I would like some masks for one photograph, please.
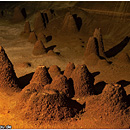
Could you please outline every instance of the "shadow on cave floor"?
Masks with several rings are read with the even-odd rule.
[[[125,87],[130,84],[130,81],[122,80],[118,81],[117,84],[119,84],[123,87]]]
[[[19,87],[22,89],[30,83],[30,79],[31,80],[34,73],[34,72],[27,74],[19,78],[18,77]]]
[[[101,73],[98,71],[97,72],[93,72],[92,74],[94,78],[95,77]]]
[[[123,48],[127,45],[130,40],[130,37],[127,36],[126,38],[117,45],[105,52],[106,57],[108,58],[113,57],[123,50]]]
[[[51,46],[46,48],[47,53],[49,50],[53,50],[56,46],[57,45],[53,45]]]

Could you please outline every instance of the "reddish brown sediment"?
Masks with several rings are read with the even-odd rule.
[[[46,54],[46,49],[43,43],[41,42],[43,41],[37,40],[34,46],[33,50],[32,54],[33,52],[33,55],[39,55]]]
[[[34,43],[37,41],[37,37],[35,33],[36,32],[30,32],[30,34],[28,40],[29,42]]]
[[[52,79],[54,79],[54,77],[58,75],[58,76],[61,75],[61,71],[59,67],[57,65],[54,65],[50,66],[50,67],[48,71]]]
[[[69,62],[66,67],[64,73],[64,74],[67,78],[68,79],[69,79],[72,73],[75,68],[75,67],[74,63],[70,62]]]
[[[93,85],[94,81],[94,78],[87,68],[86,65],[77,65],[74,71],[72,72],[71,77],[73,81],[75,93],[75,97],[80,97],[94,94],[94,83]]]

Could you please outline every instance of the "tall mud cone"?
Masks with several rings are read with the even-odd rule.
[[[74,63],[69,62],[66,67],[66,68],[64,72],[64,74],[67,78],[68,79],[69,79],[72,73],[75,68],[75,67]]]
[[[61,75],[61,71],[59,67],[57,65],[54,65],[50,66],[50,67],[48,71],[52,79],[54,79],[54,77],[58,75],[58,76]]]
[[[55,77],[50,85],[47,85],[43,88],[45,89],[49,89],[58,90],[58,91],[63,93],[68,97],[73,97],[74,95],[74,90],[72,90],[72,87],[74,86],[69,86],[69,83],[67,79],[64,75],[59,75],[55,76]]]
[[[70,13],[71,12],[68,12],[65,17],[63,21],[63,25],[61,31],[62,32],[66,34],[71,34],[69,33],[73,34],[71,33],[77,33],[78,31],[78,29],[75,21],[73,17]]]
[[[28,37],[31,31],[30,25],[29,21],[26,21],[24,27],[24,31],[20,34],[23,36]]]
[[[43,43],[39,40],[37,41],[36,42],[34,46],[33,52],[31,52],[35,55],[39,55],[46,54],[46,49]]]
[[[95,95],[97,96],[92,97],[88,100],[86,102],[86,112],[88,112],[88,114],[91,110],[91,116],[95,118],[95,119],[104,120],[104,122],[106,122],[110,124],[116,124],[116,127],[118,123],[118,128],[120,128],[122,124],[127,123],[125,124],[129,124],[130,120],[130,118],[129,107],[127,99],[128,98],[124,89],[121,85],[117,84],[107,84],[100,95]]]
[[[36,33],[43,32],[43,31],[45,28],[45,23],[44,22],[46,21],[43,21],[42,13],[40,12],[39,12],[35,15],[34,24],[34,30]]]
[[[30,80],[30,84],[34,83],[39,84],[44,86],[45,85],[50,83],[51,82],[51,78],[46,67],[44,66],[38,66],[33,76],[31,82]]]
[[[37,37],[35,33],[36,32],[31,32],[28,39],[29,42],[34,43],[37,41]]]
[[[19,22],[23,21],[25,19],[19,7],[15,7],[14,10],[13,19],[12,17],[12,22],[16,23]]]
[[[99,52],[99,56],[104,57],[106,57],[104,53],[104,48],[102,36],[100,27],[99,29],[96,28],[93,35],[97,40],[98,44]]]
[[[2,46],[0,46],[0,89],[1,89],[8,93],[8,92],[13,91],[11,92],[15,91],[16,91],[16,92],[20,90],[18,87],[17,78],[15,73],[14,70],[13,66],[11,62],[8,58],[8,57],[5,52]]]
[[[94,37],[90,37],[88,41],[86,49],[84,55],[86,57],[90,55],[91,53],[95,53],[93,54],[98,55],[98,47],[96,41],[96,40]]]
[[[74,86],[75,94],[76,97],[80,97],[90,95],[94,93],[94,78],[87,68],[86,65],[77,65],[74,71],[72,72],[71,77],[73,81]]]
[[[41,32],[39,32],[37,36],[38,38],[38,40],[40,40],[44,43],[46,43],[46,36]]]

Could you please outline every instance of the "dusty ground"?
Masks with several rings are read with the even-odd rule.
[[[94,29],[100,27],[102,30],[105,52],[117,45],[119,45],[116,49],[118,50],[116,55],[106,59],[113,63],[109,65],[104,65],[103,63],[99,63],[94,66],[89,65],[87,66],[89,70],[95,77],[95,81],[94,83],[96,87],[104,85],[104,83],[118,83],[122,85],[126,91],[128,96],[130,93],[130,63],[124,62],[124,57],[118,58],[122,53],[127,53],[130,57],[130,42],[127,43],[126,46],[119,46],[121,41],[125,39],[126,36],[130,36],[130,18],[129,20],[130,13],[128,9],[129,3],[126,7],[126,2],[123,7],[123,4],[121,4],[121,7],[116,7],[119,8],[119,12],[115,13],[113,12],[118,10],[116,9],[111,10],[102,8],[102,10],[92,7],[92,9],[86,9],[86,7],[80,7],[79,16],[82,17],[83,23],[80,31],[76,34],[72,34],[68,36],[63,36],[56,30],[57,33],[45,31],[46,35],[52,35],[52,40],[44,44],[46,48],[53,47],[55,52],[61,53],[60,55],[54,56],[50,56],[46,54],[38,56],[34,56],[32,53],[34,45],[28,41],[28,39],[21,37],[20,34],[23,30],[24,26],[24,22],[16,24],[11,24],[7,17],[1,18],[0,21],[0,46],[3,46],[9,58],[14,65],[14,69],[18,78],[21,79],[27,74],[31,73],[35,71],[38,65],[43,65],[49,67],[52,65],[58,65],[61,69],[63,71],[68,63],[69,62],[74,62],[75,65],[84,63],[84,53],[88,39],[89,37],[93,35]],[[16,105],[17,98],[19,95],[18,93],[14,93],[10,96],[3,92],[0,92],[0,124],[5,125],[12,125],[12,128],[64,128],[97,128],[119,128],[116,125],[105,122],[100,122],[96,119],[87,114],[79,114],[79,117],[72,118],[66,121],[56,122],[51,123],[47,122],[38,125],[33,122],[29,122],[28,120],[22,120],[21,117],[23,115],[19,115],[11,111]],[[59,8],[57,11],[58,16],[55,21],[52,20],[48,26],[50,29],[55,23],[58,24],[57,22],[60,16],[63,17],[60,11],[63,7]],[[29,15],[28,19],[31,24],[32,29],[33,27],[33,17],[32,12],[28,9]],[[90,98],[88,97],[84,97],[80,98],[75,98],[78,102],[82,104]],[[125,8],[127,12],[123,18],[121,11]],[[66,3],[66,7],[73,6],[74,3]],[[63,14],[67,13],[68,8],[63,10]],[[72,11],[74,14],[78,12],[74,9]],[[128,128],[124,125],[120,128]],[[51,7],[56,8],[55,4]],[[111,54],[110,50],[108,54]]]

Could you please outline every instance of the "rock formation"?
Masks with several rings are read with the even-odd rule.
[[[87,68],[86,65],[77,65],[74,71],[72,72],[71,77],[73,81],[74,86],[75,94],[76,97],[80,97],[90,95],[94,93],[94,86],[93,88],[94,84],[94,78]]]
[[[38,38],[38,40],[40,40],[44,43],[46,43],[46,36],[41,32],[39,32],[37,36]]]
[[[43,43],[39,40],[37,40],[34,46],[33,53],[32,51],[33,55],[39,55],[46,54],[46,49]]]
[[[99,55],[99,56],[104,57],[106,57],[104,53],[104,48],[102,36],[100,27],[99,29],[96,28],[93,35],[96,39],[98,43]]]
[[[54,77],[58,75],[58,76],[61,75],[61,71],[59,67],[57,65],[54,65],[50,66],[50,67],[48,71],[52,79],[54,79]]]
[[[75,67],[74,63],[69,62],[66,67],[66,68],[64,72],[64,74],[67,78],[68,79],[69,79],[72,73],[75,68]]]
[[[89,56],[91,53],[95,53],[93,54],[98,55],[98,48],[96,40],[96,38],[92,37],[90,37],[88,41],[84,55],[85,55],[85,57]]]
[[[15,7],[14,10],[12,21],[13,22],[15,23],[23,21],[25,18],[22,13],[20,8],[19,7]]]
[[[29,21],[26,21],[24,27],[24,31],[20,34],[23,36],[28,37],[31,31],[30,25]]]
[[[67,79],[64,75],[59,75],[55,76],[55,77],[50,85],[46,85],[44,88],[45,89],[49,89],[58,90],[58,91],[63,93],[68,97],[73,97],[74,95],[73,91],[70,91],[73,89],[71,87],[73,86],[69,86],[69,83]]]
[[[15,73],[14,70],[13,66],[11,62],[8,58],[8,57],[5,52],[5,51],[1,45],[0,48],[0,89],[3,90],[7,93],[11,92],[16,91],[16,92],[20,90],[18,86],[17,78]]]
[[[34,20],[34,30],[36,33],[43,32],[43,31],[45,28],[45,20],[44,20],[41,12],[37,12],[39,13],[36,13]]]
[[[61,29],[61,32],[67,34],[65,35],[69,34],[76,33],[78,32],[77,26],[73,17],[70,13],[71,12],[68,12],[65,17],[63,21],[63,25]]]
[[[46,86],[45,85],[50,83],[51,81],[51,79],[47,69],[45,66],[38,66],[30,82],[31,85],[32,83],[41,84],[42,86]]]
[[[126,92],[125,92],[124,88],[117,84],[107,84],[100,95],[91,97],[90,98],[87,102],[86,100],[86,112],[89,112],[91,115],[92,116],[100,121],[103,120],[105,122],[109,122],[111,124],[115,123],[117,127],[118,124],[118,128],[122,126],[121,125],[126,123],[128,125],[130,121],[130,113],[129,113],[125,111],[129,111]],[[91,110],[91,114],[90,112]]]
[[[36,92],[28,92],[32,94],[31,95],[26,102],[26,103],[24,107],[25,108],[24,111],[20,111],[22,110],[18,107],[18,111],[19,109],[21,114],[22,113],[24,119],[28,119],[32,121],[36,121],[37,123],[41,123],[45,120],[46,121],[59,121],[65,119],[74,117],[76,113],[78,113],[82,108],[82,107],[78,102],[75,107],[73,104],[75,103],[75,102],[69,98],[68,98],[63,94],[57,92],[53,90],[43,90],[43,91],[38,93]]]
[[[29,42],[34,43],[37,41],[37,37],[35,33],[36,32],[31,32],[28,39]]]

